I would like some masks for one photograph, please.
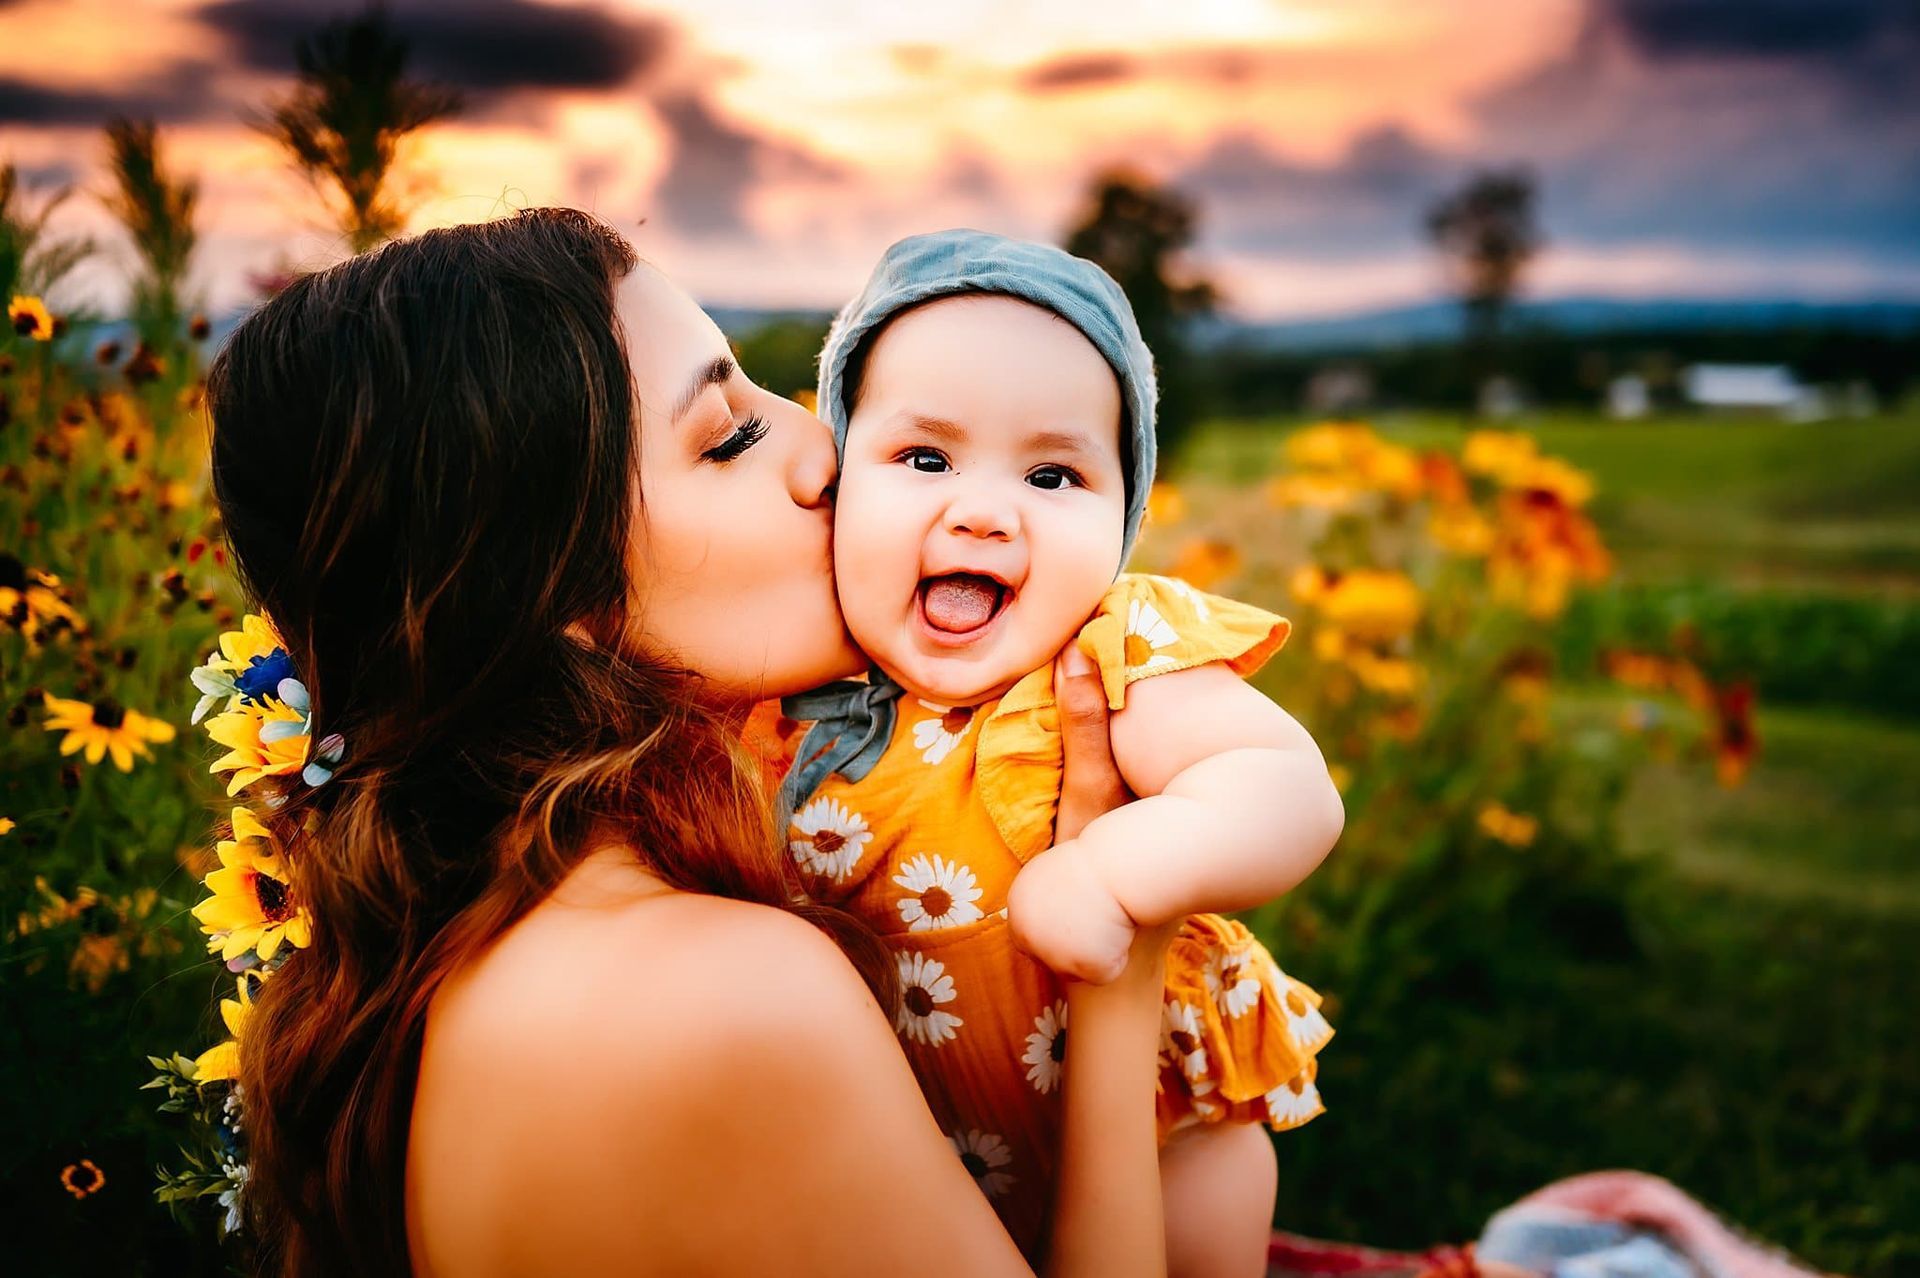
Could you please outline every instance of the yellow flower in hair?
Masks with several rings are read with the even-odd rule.
[[[305,764],[309,741],[304,733],[270,739],[263,738],[263,727],[276,722],[304,724],[306,715],[277,701],[266,700],[255,706],[246,706],[209,718],[204,726],[214,742],[227,747],[230,752],[210,765],[209,772],[233,771],[226,791],[230,797],[261,778],[298,771]]]
[[[195,1081],[203,1084],[238,1077],[239,1045],[252,1011],[251,990],[253,978],[243,974],[238,981],[238,999],[222,999],[220,1006],[222,1018],[232,1037],[201,1054],[195,1061]]]
[[[148,742],[167,742],[174,738],[175,730],[171,725],[122,707],[110,698],[91,703],[47,696],[44,702],[49,713],[44,725],[48,731],[63,731],[67,734],[60,745],[61,755],[71,755],[84,749],[87,763],[98,763],[104,755],[110,754],[115,765],[123,772],[131,772],[134,754],[151,759]]]
[[[53,318],[39,297],[28,295],[14,295],[8,309],[8,316],[10,324],[16,334],[34,341],[49,341],[53,335]]]
[[[284,649],[285,645],[270,621],[260,615],[248,614],[243,618],[241,630],[224,632],[219,638],[219,647],[222,655],[233,668],[244,670],[256,659],[264,660],[270,657],[276,649]]]
[[[232,960],[254,949],[262,961],[271,960],[283,941],[299,949],[311,944],[311,917],[294,899],[285,865],[268,830],[251,811],[241,806],[232,811],[233,838],[219,841],[216,849],[222,866],[208,874],[205,885],[214,894],[192,910],[224,960]]]

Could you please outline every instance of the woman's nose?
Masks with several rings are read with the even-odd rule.
[[[797,409],[790,434],[794,440],[788,466],[790,494],[797,505],[811,509],[830,503],[838,473],[837,454],[830,429],[816,417],[802,409]]]

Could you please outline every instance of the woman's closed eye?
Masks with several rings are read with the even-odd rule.
[[[1067,466],[1050,464],[1037,467],[1027,475],[1027,483],[1045,491],[1059,491],[1072,487],[1085,487],[1085,481],[1079,473]]]
[[[718,444],[704,451],[701,455],[703,459],[719,463],[731,462],[763,439],[768,431],[765,419],[756,414],[750,416]]]

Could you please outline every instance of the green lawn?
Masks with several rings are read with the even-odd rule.
[[[1619,423],[1555,416],[1515,423],[1535,433],[1544,448],[1592,472],[1598,485],[1595,511],[1629,580],[1646,583],[1702,578],[1748,586],[1823,591],[1873,590],[1920,598],[1920,413],[1802,424],[1765,420],[1686,418]],[[1265,472],[1284,426],[1269,421],[1220,424],[1201,433],[1179,474],[1228,481]],[[1467,424],[1426,418],[1388,419],[1378,424],[1384,434],[1413,446],[1456,444]]]
[[[1351,1011],[1322,1074],[1330,1097],[1349,1097],[1338,1119],[1283,1138],[1281,1222],[1295,1228],[1407,1245],[1472,1234],[1485,1213],[1547,1179],[1598,1166],[1635,1166],[1671,1177],[1739,1225],[1825,1268],[1874,1278],[1920,1272],[1920,1017],[1920,965],[1920,723],[1911,694],[1876,696],[1915,666],[1911,619],[1920,600],[1920,413],[1868,420],[1804,424],[1688,419],[1629,424],[1556,418],[1526,423],[1543,446],[1595,475],[1594,515],[1619,560],[1617,592],[1654,601],[1656,614],[1717,616],[1724,630],[1772,619],[1768,642],[1724,645],[1737,659],[1806,667],[1773,679],[1791,698],[1768,700],[1768,671],[1747,671],[1763,689],[1757,720],[1760,755],[1741,788],[1722,789],[1706,759],[1649,757],[1636,771],[1618,814],[1621,850],[1647,873],[1634,892],[1627,949],[1556,966],[1547,992],[1529,999],[1523,976],[1502,975],[1502,987],[1440,989],[1430,1022],[1375,1031]],[[1285,425],[1257,421],[1209,427],[1176,474],[1197,501],[1251,510],[1252,494],[1233,492],[1271,469]],[[1569,667],[1554,710],[1564,730],[1615,720],[1632,698]],[[1378,423],[1384,434],[1411,445],[1456,444],[1465,426],[1428,418]],[[1340,1146],[1406,1150],[1355,1185]],[[1451,1158],[1471,1173],[1436,1178],[1432,1159]],[[1477,1063],[1463,1078],[1448,1057],[1463,1050]],[[1660,709],[1683,724],[1692,712],[1672,701]],[[1596,624],[1613,614],[1601,607],[1574,615]]]

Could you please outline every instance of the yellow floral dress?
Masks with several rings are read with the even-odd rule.
[[[903,696],[891,743],[858,784],[834,774],[794,813],[788,844],[819,899],[840,903],[873,925],[896,953],[902,993],[895,1025],[934,1115],[1024,1251],[1036,1260],[1042,1245],[1059,1137],[1059,1087],[1068,1028],[1061,980],[1013,944],[1004,912],[1008,890],[1024,862],[1050,847],[1062,775],[1063,750],[1050,666],[1029,674],[996,702],[954,708]],[[1157,1115],[1161,1140],[1194,1123],[1259,1121],[1282,1131],[1322,1113],[1314,1056],[1334,1033],[1319,1011],[1320,995],[1286,975],[1243,925],[1213,914],[1188,918],[1169,949]],[[1284,644],[1288,621],[1245,604],[1205,594],[1176,579],[1129,574],[1111,586],[1079,640],[1098,667],[1112,709],[1124,706],[1127,686],[1137,680],[1221,660],[1246,676]]]

